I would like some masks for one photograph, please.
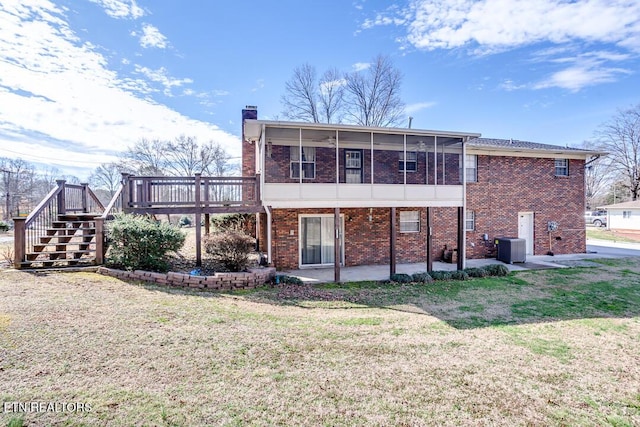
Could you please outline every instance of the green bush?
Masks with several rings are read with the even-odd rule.
[[[10,225],[6,222],[4,221],[0,221],[0,231],[6,232],[7,231],[10,229]]]
[[[397,273],[390,276],[390,280],[391,282],[400,283],[409,283],[412,281],[412,277],[410,275],[402,273]]]
[[[509,274],[509,270],[505,265],[501,264],[492,264],[485,267],[484,267],[487,272],[492,276],[505,276]]]
[[[485,277],[489,275],[489,273],[486,269],[481,267],[477,268],[466,268],[464,271],[467,273],[469,277],[480,278]]]
[[[419,272],[421,273],[416,273],[412,275],[412,280],[413,282],[422,283],[428,283],[433,282],[433,279],[429,273],[425,272]]]
[[[299,278],[294,276],[282,275],[277,275],[274,279],[275,284],[288,284],[299,285],[303,285],[303,281]]]
[[[185,236],[178,228],[166,223],[158,222],[146,216],[123,214],[115,217],[106,227],[108,244],[109,248],[106,259],[107,264],[114,267],[132,270],[138,269],[156,271],[167,271],[170,265],[166,258],[168,253],[177,251],[184,245]]]
[[[451,279],[454,280],[469,280],[470,276],[463,270],[457,270],[451,272]]]
[[[435,280],[450,280],[452,279],[450,271],[433,271],[428,274]]]
[[[220,264],[230,271],[236,272],[245,270],[249,264],[249,257],[255,247],[255,239],[248,235],[240,231],[225,231],[209,235],[204,238],[204,243],[205,251],[210,254],[213,261]]]

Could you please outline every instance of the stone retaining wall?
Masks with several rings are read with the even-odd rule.
[[[216,273],[211,276],[194,276],[189,274],[172,272],[166,273],[158,273],[139,270],[129,271],[101,267],[96,271],[101,274],[126,280],[138,280],[158,284],[174,286],[186,288],[194,288],[216,290],[252,289],[262,285],[270,281],[275,275],[275,267],[250,269],[248,272],[226,273]]]

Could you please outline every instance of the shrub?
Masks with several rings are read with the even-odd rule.
[[[123,268],[131,270],[138,269],[156,271],[168,271],[169,265],[166,256],[168,252],[177,251],[184,245],[185,236],[178,228],[167,223],[158,222],[147,216],[123,214],[117,215],[113,221],[107,225],[107,236],[109,247],[106,260],[109,265],[119,268]]]
[[[428,274],[435,280],[451,280],[451,272],[449,271],[433,271]]]
[[[4,221],[0,221],[0,231],[6,232],[7,231],[10,229],[10,225],[6,222]]]
[[[468,275],[469,277],[480,278],[485,277],[489,275],[488,271],[484,268],[480,267],[481,268],[468,268],[464,270]]]
[[[186,227],[191,225],[192,223],[192,221],[190,217],[186,215],[182,215],[178,223],[180,227]]]
[[[288,284],[299,285],[303,285],[303,281],[299,278],[294,276],[281,275],[277,275],[274,279],[275,284]]]
[[[255,241],[252,237],[240,231],[223,231],[205,237],[204,240],[205,251],[210,254],[213,261],[219,263],[230,271],[236,272],[245,270],[249,264],[249,256],[254,249]]]
[[[397,273],[390,276],[390,280],[391,282],[400,283],[409,283],[412,281],[412,277],[410,275],[402,273]]]
[[[469,275],[463,270],[457,270],[451,272],[451,279],[454,280],[469,280]]]
[[[509,274],[509,270],[505,265],[501,264],[492,264],[485,267],[484,267],[487,272],[492,276],[505,276]]]
[[[210,221],[213,229],[220,232],[231,231],[245,232],[255,228],[255,216],[251,214],[246,214],[237,213],[233,214],[224,214],[212,216]]]
[[[428,283],[433,282],[433,279],[429,273],[425,272],[419,272],[421,273],[416,273],[412,275],[412,280],[413,282],[422,283]]]

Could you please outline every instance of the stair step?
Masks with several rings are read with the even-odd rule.
[[[84,266],[95,265],[95,259],[89,258],[83,259],[62,259],[53,261],[47,260],[25,261],[20,263],[21,268],[47,268],[57,266],[55,267],[72,266]]]
[[[47,236],[42,236],[44,237],[60,235],[65,236],[74,236],[74,235],[78,236],[83,234],[75,234],[79,231],[84,231],[91,232],[91,234],[95,235],[95,227],[85,228],[64,228],[50,228],[46,229]]]
[[[88,241],[86,242],[80,241],[76,242],[57,243],[53,243],[33,244],[33,253],[39,252],[43,252],[45,248],[54,247],[80,246],[86,246],[95,245],[95,241]]]
[[[51,222],[53,223],[54,228],[77,228],[81,225],[83,224],[87,224],[93,227],[95,227],[95,225],[94,221],[87,220],[85,221],[78,221],[74,220],[68,221],[62,220],[55,220]],[[71,227],[67,226],[71,225]]]
[[[86,249],[79,249],[75,250],[55,251],[34,252],[30,252],[26,254],[26,261],[38,261],[38,256],[45,256],[49,258],[49,260],[54,260],[67,259],[67,255],[71,254],[73,258],[79,258],[83,255],[90,254],[95,254],[96,250]]]
[[[55,243],[51,243],[52,239],[56,239],[59,244],[63,244],[74,243],[73,240],[74,238],[91,239],[91,240],[96,237],[96,234],[74,234],[72,235],[63,235],[41,236],[40,239],[40,244],[57,244]]]

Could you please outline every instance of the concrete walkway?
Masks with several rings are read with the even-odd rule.
[[[493,258],[485,259],[475,259],[467,260],[466,267],[480,267],[492,264],[503,264],[511,271],[517,271],[547,268],[567,268],[573,265],[589,265],[588,260],[599,258],[613,258],[622,256],[597,253],[585,253],[581,254],[527,256],[526,263],[507,264]],[[370,280],[374,281],[389,280],[389,265],[370,265],[364,266],[342,267],[340,271],[341,282],[363,281]],[[310,268],[282,271],[277,274],[299,277],[304,283],[325,283],[334,281],[334,271],[332,266],[327,268]],[[396,273],[412,274],[426,271],[426,263],[411,263],[409,264],[397,264]],[[433,270],[457,270],[456,265],[440,262],[433,262]]]

